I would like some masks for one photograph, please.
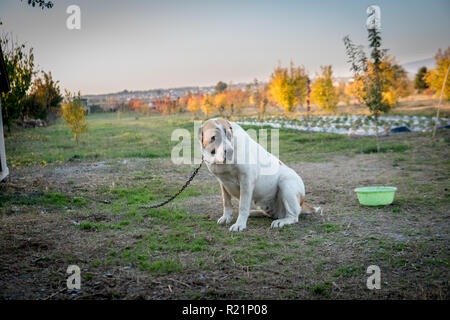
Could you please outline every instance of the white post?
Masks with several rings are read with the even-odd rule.
[[[435,125],[433,131],[432,137],[434,138],[436,133],[438,123],[439,119],[440,107],[442,100],[443,94],[446,84],[448,76],[449,71],[450,69],[450,65],[447,70],[443,84],[441,91],[441,93],[438,105],[436,119]]]
[[[1,98],[0,100],[0,181],[4,179],[9,173],[9,171],[6,164],[6,155],[4,142],[3,127],[2,119],[1,106]]]

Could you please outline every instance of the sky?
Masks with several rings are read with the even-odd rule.
[[[381,27],[383,46],[402,63],[433,57],[438,49],[450,47],[450,0],[407,1],[325,0],[321,1],[209,0],[132,0],[128,1],[120,0],[54,0],[54,8],[48,9],[34,8],[19,0],[0,0],[1,32],[11,32],[17,40],[34,48],[35,61],[39,69],[52,72],[53,78],[60,81],[61,87],[84,94],[110,93],[125,90],[141,90],[188,86],[212,86],[219,81],[238,83],[251,81],[255,78],[267,82],[274,68],[279,64],[286,66],[292,61],[297,65],[304,65],[312,77],[319,71],[321,65],[332,65],[335,76],[350,76],[342,38],[347,34],[357,44],[367,45],[366,8],[370,5],[379,5],[381,10]],[[66,27],[67,7],[74,4],[81,9],[81,30],[70,30]]]

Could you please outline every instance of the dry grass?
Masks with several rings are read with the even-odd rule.
[[[176,166],[166,159],[139,158],[72,161],[44,165],[34,164],[12,168],[10,177],[0,184],[0,299],[178,299],[183,298],[206,299],[267,299],[449,299],[449,289],[449,172],[448,149],[450,141],[449,133],[441,131],[437,140],[431,141],[427,135],[415,133],[393,135],[383,138],[382,144],[405,143],[412,147],[404,150],[375,154],[348,153],[348,149],[333,152],[319,162],[304,162],[291,153],[288,164],[300,174],[305,182],[308,202],[323,206],[322,214],[303,215],[299,223],[279,230],[269,230],[271,221],[267,218],[250,218],[247,231],[239,234],[228,233],[228,228],[215,224],[221,213],[221,200],[217,181],[204,167],[182,197],[161,210],[140,210],[141,204],[157,202],[176,190],[190,173],[192,166]],[[358,205],[353,188],[366,185],[393,185],[399,188],[394,204],[385,207],[369,208]],[[71,263],[80,266],[82,275],[81,291],[66,291],[66,269]],[[382,271],[382,290],[371,291],[366,288],[366,267],[377,264]],[[238,203],[234,200],[235,216]]]

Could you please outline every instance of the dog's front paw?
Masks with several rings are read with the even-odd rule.
[[[224,215],[218,219],[217,224],[221,225],[222,224],[227,223],[225,224],[230,224],[232,221],[232,216],[228,216]]]
[[[278,219],[272,222],[271,227],[272,228],[281,228],[286,225],[295,223],[296,221],[292,219],[288,219],[284,218],[282,219]]]
[[[283,221],[279,221],[282,219],[278,219],[278,220],[273,221],[271,225],[271,228],[280,228],[284,226],[284,225]]]
[[[236,223],[234,224],[230,227],[229,231],[234,232],[239,232],[243,231],[246,227],[246,225]]]

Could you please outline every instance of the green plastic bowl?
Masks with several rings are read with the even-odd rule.
[[[360,204],[368,206],[375,206],[388,205],[392,203],[394,199],[395,193],[397,189],[396,187],[364,187],[360,188],[353,189],[357,194]]]

